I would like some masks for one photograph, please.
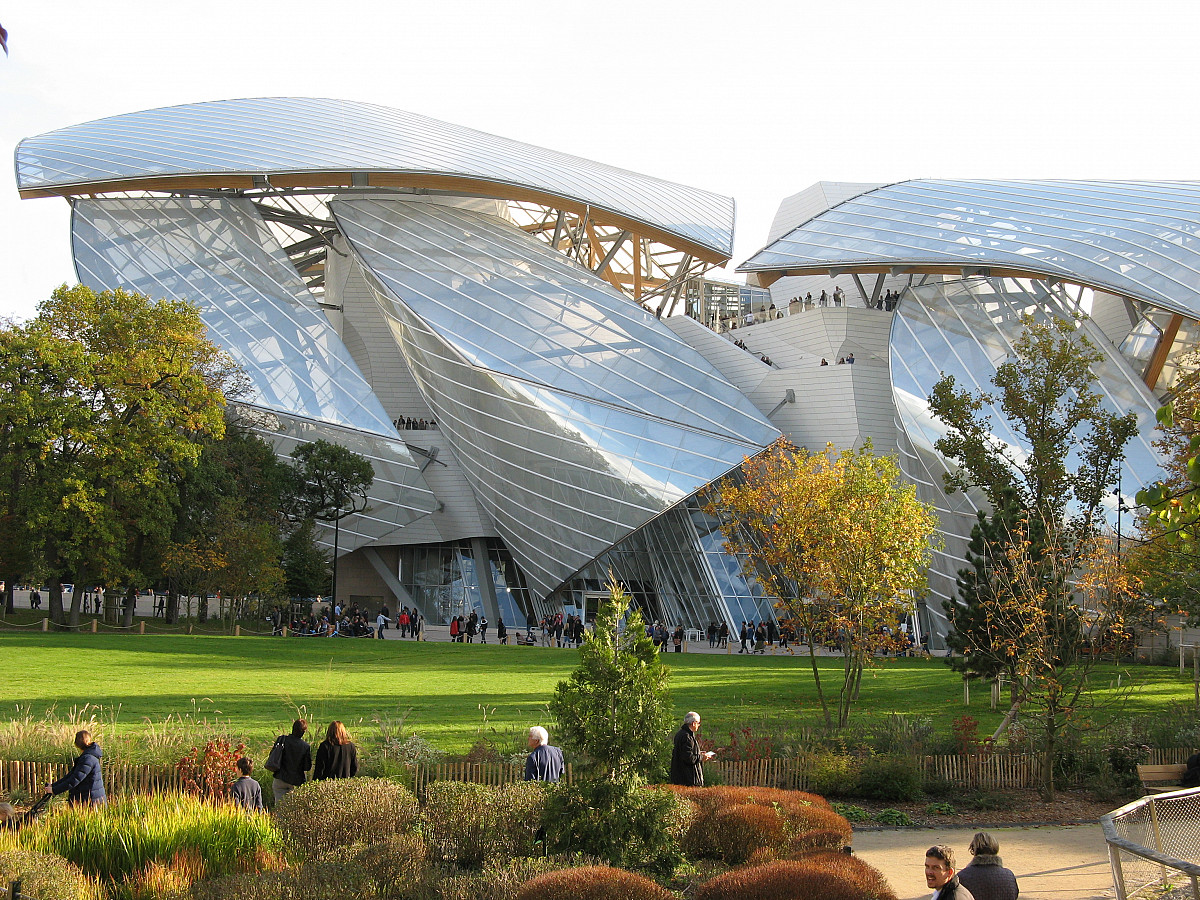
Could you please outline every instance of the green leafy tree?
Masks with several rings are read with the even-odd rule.
[[[334,523],[335,533],[332,566],[332,586],[330,595],[335,601],[337,597],[338,548],[340,537],[340,521],[345,517],[364,511],[368,504],[367,493],[374,480],[374,468],[368,459],[343,446],[320,439],[314,442],[300,445],[292,453],[296,483],[295,494],[300,519],[312,519]]]
[[[204,439],[198,464],[179,485],[179,507],[163,562],[164,574],[168,575],[166,616],[169,623],[178,621],[180,589],[205,598],[210,594],[222,593],[238,601],[252,594],[265,599],[282,593],[280,560],[283,550],[279,540],[291,525],[285,513],[293,502],[294,483],[291,468],[279,460],[270,446],[234,420],[220,438]],[[200,606],[201,618],[208,618],[207,602],[202,598]]]
[[[744,569],[777,598],[780,618],[796,626],[799,639],[808,647],[811,669],[827,727],[846,725],[865,670],[877,650],[891,649],[900,622],[914,610],[915,597],[927,591],[927,572],[936,543],[933,508],[917,500],[914,486],[903,483],[895,458],[875,455],[869,444],[860,450],[837,451],[831,445],[822,453],[808,453],[782,438],[760,455],[745,462],[736,477],[723,480],[706,511],[720,519],[728,551],[742,560]],[[833,643],[842,650],[843,672],[834,710],[826,692],[817,663],[817,647]]]
[[[1161,601],[1167,610],[1185,616],[1190,626],[1200,622],[1200,376],[1193,375],[1183,381],[1171,402],[1158,410],[1159,434],[1156,445],[1165,459],[1165,478],[1137,492],[1138,527],[1142,540],[1135,543],[1130,555],[1132,568],[1141,579],[1148,593]]]
[[[612,781],[633,775],[648,778],[661,771],[667,739],[672,727],[668,686],[669,670],[664,666],[636,608],[632,609],[628,592],[613,579],[607,584],[610,596],[600,603],[593,632],[587,635],[579,652],[580,664],[567,680],[559,682],[549,707],[565,746],[577,753],[593,776]],[[621,617],[628,610],[624,631],[620,629]]]
[[[82,587],[89,581],[132,585],[144,579],[152,548],[168,532],[175,483],[197,462],[200,436],[220,434],[224,428],[224,389],[236,375],[236,366],[209,340],[196,308],[182,302],[150,300],[134,293],[60,287],[28,324],[13,328],[5,347],[23,352],[42,383],[42,397],[34,397],[28,383],[20,394],[27,409],[7,408],[2,415],[17,415],[9,438],[22,450],[13,461],[21,470],[1,490],[16,488],[19,496],[5,498],[5,506],[21,511],[36,552],[50,574],[48,607],[55,623],[78,625]],[[68,577],[77,584],[69,616],[64,613],[61,584]]]
[[[993,379],[996,393],[960,391],[951,375],[936,383],[930,398],[931,411],[947,428],[934,447],[958,468],[945,478],[948,490],[978,489],[999,514],[986,545],[975,544],[984,561],[965,582],[960,604],[967,608],[953,615],[970,629],[956,632],[954,642],[968,657],[957,666],[987,677],[1001,660],[1014,676],[1015,698],[998,734],[1024,707],[1038,723],[1043,759],[1042,796],[1053,797],[1053,762],[1060,735],[1080,713],[1087,696],[1087,672],[1098,656],[1094,646],[1122,625],[1111,620],[1112,610],[1088,608],[1074,590],[1079,579],[1094,566],[1103,517],[1100,511],[1128,442],[1137,432],[1136,416],[1105,410],[1091,370],[1102,358],[1100,352],[1079,332],[1075,323],[1058,320],[1042,323],[1026,317],[1022,336],[1014,343],[1013,358],[998,367]],[[988,408],[997,407],[1023,446],[1016,447],[997,439]]]
[[[329,583],[330,571],[330,561],[328,555],[316,544],[314,523],[312,519],[305,519],[293,530],[284,543],[283,565],[286,577],[287,592],[290,597],[311,598],[321,594]]]

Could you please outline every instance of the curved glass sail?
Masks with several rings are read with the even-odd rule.
[[[770,443],[779,433],[704,360],[649,314],[586,272],[578,272],[539,242],[504,222],[474,213],[402,201],[355,200],[331,204],[340,229],[376,285],[377,298],[418,386],[470,481],[474,493],[521,566],[535,593],[543,597],[605,550]]]
[[[263,178],[275,175],[296,184],[324,183],[298,177],[305,173],[390,173],[452,177],[475,183],[482,181],[521,192],[530,200],[542,194],[562,198],[671,233],[726,258],[731,254],[734,206],[731,198],[376,104],[331,99],[275,97],[207,102],[129,113],[65,128],[22,140],[15,151],[18,186],[23,193],[54,192],[91,185],[124,185],[115,189],[130,190],[168,178],[194,176],[244,176],[248,188],[253,174]]]
[[[969,270],[989,268],[1056,277],[1149,302],[1193,317],[1200,316],[1200,182],[1008,181],[911,180],[871,190],[824,211],[752,256],[739,268],[739,272],[824,270],[833,267],[957,267]]]

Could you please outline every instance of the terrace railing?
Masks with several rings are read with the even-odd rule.
[[[1200,805],[1200,787],[1144,797],[1102,817],[1101,822],[1107,845],[1118,900],[1138,900],[1142,898],[1163,897],[1200,899]]]

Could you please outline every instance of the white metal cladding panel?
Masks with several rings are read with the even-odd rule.
[[[396,438],[390,420],[333,328],[248,200],[148,199],[78,200],[73,204],[72,241],[79,280],[95,289],[129,288],[152,298],[184,299],[197,305],[210,334],[240,364],[250,380],[254,395],[246,401],[280,412]]]
[[[1011,268],[1082,282],[1192,315],[1200,315],[1200,182],[1004,181],[961,181],[921,180],[894,184],[855,197],[817,216],[760,251],[740,267],[740,271],[761,271],[834,265],[891,265],[914,264]]]
[[[751,447],[768,445],[776,433],[770,424],[706,361],[651,314],[593,275],[512,226],[468,211],[400,200],[336,200],[330,205],[340,229],[389,294],[419,316],[470,364],[697,431],[699,440],[709,436]]]
[[[24,139],[15,150],[18,187],[23,191],[130,179],[193,174],[262,174],[319,171],[390,171],[463,176],[539,190],[598,207],[665,230],[727,256],[732,253],[733,199],[384,106],[359,102],[311,98],[254,98],[183,105],[115,116]]]

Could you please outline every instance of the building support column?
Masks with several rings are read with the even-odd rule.
[[[490,558],[485,541],[481,538],[473,538],[470,543],[476,576],[480,591],[485,615],[492,624],[496,623],[499,618],[498,604],[496,595],[494,582],[492,578]]]

